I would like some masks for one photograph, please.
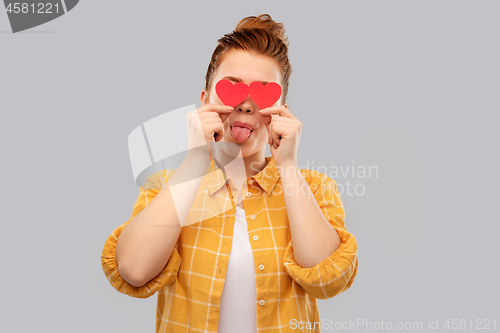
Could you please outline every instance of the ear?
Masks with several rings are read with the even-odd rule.
[[[208,102],[208,95],[206,90],[204,89],[202,89],[200,97],[200,102],[202,106],[207,104]]]
[[[287,103],[284,104],[285,108],[288,108]]]

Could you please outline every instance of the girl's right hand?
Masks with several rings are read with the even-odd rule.
[[[201,150],[208,152],[211,158],[210,145],[211,143],[220,141],[224,135],[224,129],[223,122],[227,119],[234,108],[230,106],[208,103],[187,114],[188,140],[188,153],[199,147],[205,146],[209,149],[203,149]]]

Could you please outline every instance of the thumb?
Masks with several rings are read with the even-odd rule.
[[[226,121],[230,114],[231,113],[219,113],[220,118],[223,123]]]

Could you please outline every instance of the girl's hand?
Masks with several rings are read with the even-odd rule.
[[[188,155],[199,155],[200,153],[205,157],[212,159],[212,154],[210,150],[210,143],[220,141],[224,135],[224,130],[223,123],[234,109],[230,106],[208,103],[188,113],[186,117],[188,130]]]
[[[297,160],[300,138],[302,127],[302,123],[288,110],[286,106],[281,105],[266,108],[259,111],[261,115],[265,116],[270,115],[278,115],[276,116],[271,116],[271,122],[265,125],[269,135],[269,141],[271,153],[276,161],[276,165],[279,166],[297,165]]]

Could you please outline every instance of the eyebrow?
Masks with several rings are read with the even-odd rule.
[[[240,78],[232,76],[226,76],[221,79],[226,79],[232,81],[238,82],[242,82],[244,81]],[[264,85],[270,82],[267,81],[257,81],[263,83]]]

